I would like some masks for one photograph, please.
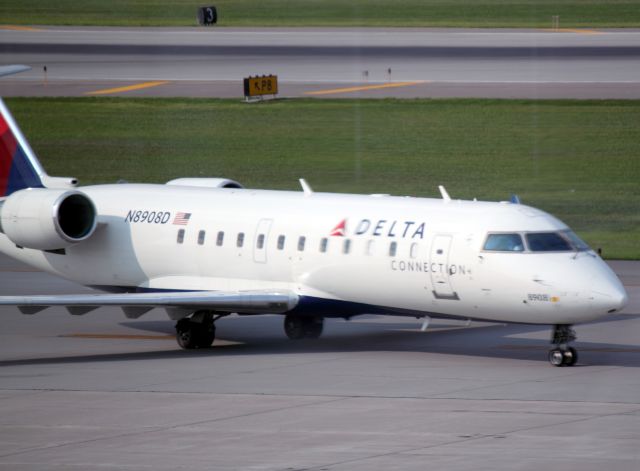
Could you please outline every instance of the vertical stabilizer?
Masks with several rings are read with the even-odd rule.
[[[2,99],[0,97],[0,197],[5,197],[16,191],[27,188],[44,188],[43,180],[47,178],[45,172]]]

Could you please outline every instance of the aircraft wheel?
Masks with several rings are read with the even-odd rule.
[[[304,328],[305,330],[305,338],[314,339],[318,339],[321,335],[323,331],[324,318],[310,318],[306,320]]]
[[[297,340],[305,338],[305,333],[304,318],[298,316],[290,315],[286,315],[284,322],[284,329],[286,334],[289,339],[293,340]]]
[[[213,322],[195,322],[187,318],[179,320],[176,326],[176,337],[178,345],[184,349],[207,348],[211,346],[215,338],[215,326]]]
[[[184,349],[192,349],[197,348],[197,342],[195,330],[192,325],[192,323],[189,319],[185,318],[179,321],[176,325],[176,339],[179,346]]]
[[[570,347],[563,351],[563,364],[566,366],[574,366],[576,363],[578,359],[578,355],[576,349],[572,347]]]
[[[294,340],[298,340],[306,338],[311,339],[317,339],[322,335],[324,319],[321,317],[308,317],[292,315],[288,315],[285,317],[284,326],[285,332],[288,338]]]
[[[548,355],[549,361],[553,366],[559,367],[564,365],[564,356],[563,351],[558,348],[555,348],[550,350]]]

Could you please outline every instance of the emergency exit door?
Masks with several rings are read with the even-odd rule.
[[[270,228],[272,223],[272,219],[261,219],[258,224],[256,230],[253,247],[253,252],[254,262],[261,263],[267,263],[267,252]]]

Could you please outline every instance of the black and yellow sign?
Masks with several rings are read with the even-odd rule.
[[[272,75],[249,77],[244,79],[244,93],[245,97],[250,97],[266,95],[274,95],[278,93],[278,87],[277,76]]]

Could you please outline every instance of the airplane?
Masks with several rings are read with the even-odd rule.
[[[14,65],[0,65],[0,77],[11,75],[26,71],[32,68],[29,66],[16,64]]]
[[[4,103],[0,98],[0,251],[29,265],[101,291],[95,294],[0,296],[0,305],[17,307],[24,314],[34,314],[52,306],[64,306],[71,314],[82,315],[103,306],[119,306],[128,318],[137,318],[154,308],[164,308],[176,325],[177,342],[183,349],[210,348],[215,338],[215,321],[227,315],[283,314],[285,334],[291,339],[320,338],[325,318],[349,318],[365,314],[410,316],[427,321],[433,318],[553,325],[548,361],[555,366],[573,366],[578,361],[573,324],[592,321],[622,310],[628,299],[623,285],[606,263],[562,221],[515,199],[510,202],[455,201],[441,185],[439,199],[391,196],[318,193],[301,179],[302,191],[245,190],[238,182],[224,178],[179,178],[163,184],[105,184],[79,187],[75,179],[48,176]]]

